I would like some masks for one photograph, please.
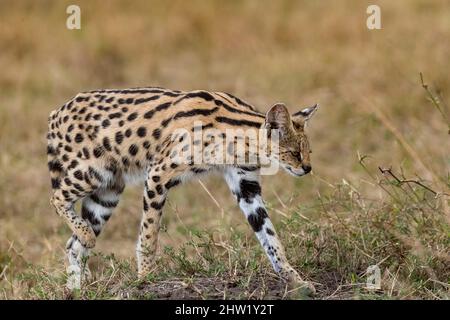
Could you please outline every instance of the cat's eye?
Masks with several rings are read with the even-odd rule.
[[[296,158],[301,160],[301,156],[300,152],[296,151],[291,151],[292,156],[296,157]]]

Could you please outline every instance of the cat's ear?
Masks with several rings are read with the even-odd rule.
[[[293,114],[293,119],[296,120],[301,120],[304,122],[308,121],[315,113],[319,107],[318,103],[314,105],[303,109]]]
[[[273,105],[270,109],[266,114],[265,121],[265,128],[269,130],[275,129],[279,129],[283,131],[291,127],[292,125],[291,117],[285,105],[281,103],[276,103],[278,104]]]

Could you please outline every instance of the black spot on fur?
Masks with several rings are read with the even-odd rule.
[[[155,197],[155,192],[151,190],[147,190],[147,195],[149,199],[151,199]]]
[[[89,151],[86,147],[83,147],[82,151],[85,158],[88,159],[90,158]]]
[[[196,174],[200,174],[206,172],[206,170],[201,168],[199,168],[193,167],[195,168],[191,168],[191,171]]]
[[[256,195],[260,195],[261,193],[261,189],[260,184],[256,181],[255,181],[243,179],[240,182],[240,192],[238,196],[238,200],[240,200],[240,198],[244,198],[247,202],[251,202],[251,201]]]
[[[127,117],[128,122],[129,121],[132,121],[136,119],[138,115],[138,113],[136,112],[132,113]]]
[[[125,167],[128,167],[130,164],[130,162],[128,158],[126,157],[122,157],[122,162]]]
[[[130,155],[134,156],[138,153],[139,149],[137,145],[135,144],[131,144],[128,151],[129,151]]]
[[[79,184],[78,183],[74,183],[73,185],[75,189],[76,189],[81,192],[84,192],[85,191],[83,187]]]
[[[176,179],[171,179],[170,181],[165,184],[165,188],[168,189],[169,189],[178,185],[179,183],[180,185],[180,180]]]
[[[140,137],[145,137],[147,132],[147,129],[144,127],[139,127],[137,131],[137,135]]]
[[[112,151],[112,150],[109,138],[108,137],[104,137],[103,140],[103,147],[108,151]]]
[[[79,180],[83,180],[83,175],[81,171],[79,170],[78,170],[74,172],[74,177]]]
[[[58,189],[60,186],[60,180],[55,178],[51,178],[51,181],[52,189]]]
[[[124,137],[121,131],[117,131],[119,132],[116,132],[115,136],[115,140],[117,144],[121,144],[124,138]]]
[[[98,146],[93,149],[93,153],[96,158],[100,158],[103,154],[104,151],[102,146]]]
[[[62,193],[62,194],[66,200],[72,199],[71,198],[69,192],[67,190],[63,190]]]
[[[75,142],[77,143],[81,143],[84,139],[83,135],[81,133],[77,133],[75,137]]]
[[[53,160],[49,162],[48,163],[48,167],[50,171],[52,171],[61,172],[63,169],[62,164],[57,160]]]
[[[151,202],[150,206],[155,209],[157,210],[161,210],[163,207],[165,203],[165,198],[163,201],[159,203],[157,202]]]
[[[161,104],[156,107],[153,109],[149,111],[148,111],[144,114],[144,118],[148,119],[152,118],[155,113],[166,109],[170,107],[171,103],[170,102],[166,102],[166,103]]]
[[[163,193],[163,187],[159,184],[158,184],[155,189],[156,189],[157,193],[160,195],[164,194]]]
[[[173,117],[166,119],[165,120],[161,122],[161,124],[163,127],[167,127],[167,125],[171,122],[172,118]]]
[[[256,213],[253,213],[248,216],[248,221],[254,231],[257,232],[261,231],[265,218],[267,218],[268,217],[267,212],[264,208],[259,207],[256,211]]]
[[[116,112],[108,115],[109,119],[120,118],[122,115],[122,113],[120,112]]]
[[[159,139],[161,135],[161,130],[157,128],[157,129],[154,130],[152,134],[152,135],[155,139]]]
[[[107,128],[110,124],[110,120],[108,119],[106,119],[102,121],[102,126],[103,128]]]
[[[78,166],[78,164],[79,164],[77,160],[72,160],[69,165],[68,167],[68,171],[69,170],[73,169]]]

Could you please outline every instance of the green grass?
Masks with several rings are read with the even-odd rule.
[[[365,159],[361,164],[373,180],[388,197],[381,200],[374,195],[368,196],[358,191],[357,187],[348,182],[331,186],[328,192],[319,196],[317,200],[300,209],[295,209],[292,215],[278,223],[277,228],[284,244],[290,261],[304,278],[315,283],[318,291],[317,298],[332,299],[449,299],[449,227],[442,205],[447,200],[416,183],[400,184],[388,176],[369,169]],[[103,255],[97,252],[91,258],[94,262],[93,279],[84,283],[81,289],[71,292],[65,289],[66,276],[63,269],[49,270],[31,265],[17,276],[21,286],[27,288],[23,298],[52,299],[96,299],[137,298],[141,299],[170,298],[167,293],[183,282],[186,298],[209,298],[218,282],[233,283],[233,289],[226,298],[256,298],[249,289],[255,286],[264,292],[259,298],[284,298],[274,294],[284,290],[271,270],[267,259],[255,240],[238,231],[232,230],[216,230],[227,233],[227,241],[219,241],[214,231],[194,229],[185,230],[188,235],[186,243],[176,249],[170,246],[164,246],[155,272],[142,281],[137,279],[133,260],[118,259],[113,255]],[[366,269],[372,265],[378,265],[381,271],[381,289],[374,291],[366,289]],[[2,270],[14,263],[15,258],[3,255],[1,260]],[[199,284],[204,286],[204,295],[188,289]],[[261,289],[266,279],[273,281],[272,287],[265,291]],[[204,283],[208,279],[215,279],[214,283]],[[8,286],[3,285],[3,290],[8,291]],[[308,218],[311,214],[315,216],[314,220]]]

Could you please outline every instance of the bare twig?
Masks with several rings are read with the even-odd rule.
[[[437,192],[425,185],[419,181],[411,179],[401,179],[399,178],[393,173],[391,168],[385,169],[387,168],[378,167],[380,171],[383,175],[389,175],[396,180],[397,183],[401,185],[404,184],[414,184],[418,185],[423,188],[432,193],[436,196],[438,195],[438,192]]]
[[[224,210],[223,208],[215,198],[212,194],[203,183],[199,178],[198,181],[199,183],[209,196],[213,201],[217,207],[221,210],[221,216],[223,219],[224,214]]]

